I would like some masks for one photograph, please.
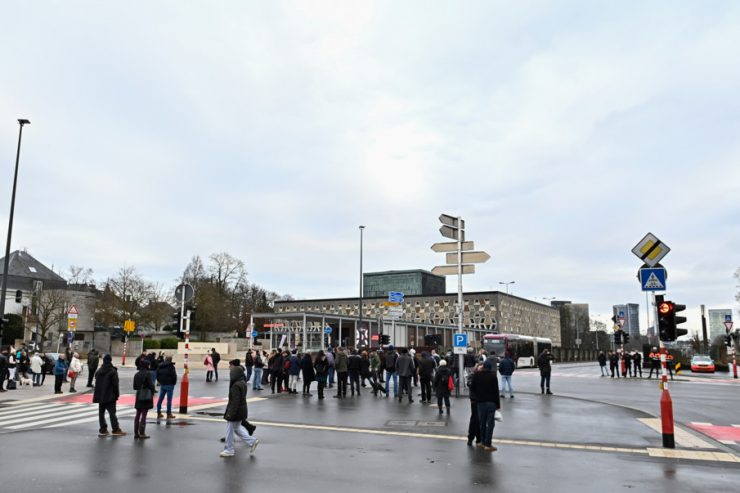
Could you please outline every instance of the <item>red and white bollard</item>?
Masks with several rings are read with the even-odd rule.
[[[738,374],[736,360],[736,351],[734,347],[734,346],[730,349],[732,349],[733,363],[733,375],[734,379],[738,379]]]
[[[674,427],[674,422],[672,408],[672,400],[668,391],[667,374],[667,350],[661,340],[660,345],[661,375],[661,383],[662,393],[660,401],[661,413],[661,418],[663,445],[664,448],[675,448]]]
[[[124,344],[122,358],[122,366],[125,366],[126,362],[126,358],[127,346],[128,337],[127,332],[124,337]]]

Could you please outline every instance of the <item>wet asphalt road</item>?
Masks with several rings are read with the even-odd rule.
[[[645,450],[660,447],[660,435],[636,420],[649,416],[659,395],[654,382],[610,382],[588,377],[588,366],[561,366],[554,369],[552,397],[531,393],[539,383],[535,373],[521,370],[515,377],[516,399],[503,402],[504,421],[498,424],[493,437],[500,450],[492,454],[465,445],[469,410],[468,400],[453,401],[452,415],[439,417],[434,406],[403,403],[366,394],[344,400],[278,395],[250,404],[250,420],[259,423],[256,435],[262,442],[251,458],[245,445],[238,444],[236,458],[218,458],[222,446],[217,439],[224,433],[221,404],[168,424],[150,419],[150,440],[138,443],[131,437],[97,439],[95,423],[11,432],[0,429],[0,462],[3,470],[2,491],[72,491],[76,492],[183,491],[217,492],[266,491],[299,488],[306,492],[344,490],[361,491],[533,491],[562,492],[671,491],[731,491],[740,479],[740,463],[650,457]],[[722,403],[730,393],[737,397],[739,387],[685,382],[671,386],[675,401],[690,409],[710,406],[709,398]],[[226,396],[227,382],[206,385],[195,370],[190,395],[215,397]],[[724,411],[695,411],[685,419],[704,416],[727,421],[734,412]],[[131,432],[132,417],[122,418],[123,428]],[[12,403],[0,405],[0,413],[12,411]],[[122,371],[124,393],[129,372]],[[620,406],[602,403],[614,399]]]

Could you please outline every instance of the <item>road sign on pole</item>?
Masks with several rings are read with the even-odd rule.
[[[475,265],[462,265],[462,273],[457,265],[451,265],[449,266],[435,266],[431,271],[433,274],[441,276],[453,275],[462,274],[471,274],[475,273]]]
[[[659,240],[656,236],[649,232],[632,250],[635,255],[646,263],[649,267],[655,267],[658,263],[670,250],[670,248]]]
[[[388,296],[388,300],[389,302],[402,303],[404,302],[404,294],[403,292],[399,292],[391,291]]]
[[[656,268],[641,268],[639,271],[639,277],[642,291],[666,291],[666,269],[661,267]]]
[[[454,354],[465,354],[467,350],[467,333],[453,333],[453,350]]]
[[[479,251],[481,252],[466,252],[462,253],[462,261],[464,264],[485,263],[491,258],[490,255],[485,252]],[[446,263],[449,265],[457,265],[458,261],[458,257],[457,253],[446,253]]]
[[[329,326],[328,326],[324,328],[325,334],[330,335],[332,332],[332,328]]]
[[[458,242],[444,242],[433,244],[431,248],[434,252],[440,253],[449,252],[457,252],[458,246]],[[470,251],[474,250],[474,241],[463,241],[461,247],[462,251]]]

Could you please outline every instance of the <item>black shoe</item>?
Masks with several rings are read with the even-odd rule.
[[[545,392],[543,387],[541,390],[541,394],[544,394]]]
[[[474,440],[469,438],[467,441],[467,446],[472,446],[473,441]]]
[[[549,390],[551,389],[547,389],[546,394],[549,395],[555,395]]]
[[[221,443],[225,443],[225,437],[221,437],[220,440]]]

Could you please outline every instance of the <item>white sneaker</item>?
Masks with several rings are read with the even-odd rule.
[[[236,454],[233,452],[229,452],[225,450],[220,453],[220,457],[232,457]]]
[[[250,449],[250,454],[254,453],[256,449],[260,442],[259,439],[256,439]]]

